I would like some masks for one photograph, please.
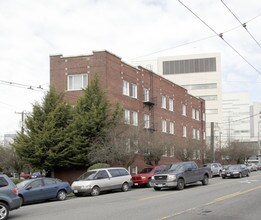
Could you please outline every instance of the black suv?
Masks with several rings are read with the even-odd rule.
[[[5,176],[7,175],[0,174],[0,220],[5,220],[8,218],[9,212],[10,211],[16,209],[18,209],[21,205],[21,200],[19,196],[18,195],[18,189],[16,186],[9,177]]]

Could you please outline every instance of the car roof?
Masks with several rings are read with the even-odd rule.
[[[108,167],[106,168],[102,168],[87,170],[90,171],[96,171],[105,170],[118,169],[125,169],[126,171],[126,168],[122,167]]]

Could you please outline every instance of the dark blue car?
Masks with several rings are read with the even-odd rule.
[[[18,190],[18,194],[21,198],[23,204],[28,203],[32,203],[32,202],[48,200],[52,199],[56,199],[60,201],[64,200],[67,198],[67,194],[71,193],[72,191],[70,186],[68,182],[64,182],[60,180],[52,178],[39,178],[35,179],[32,179],[26,180],[18,184],[17,183]]]

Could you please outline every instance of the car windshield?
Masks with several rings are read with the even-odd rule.
[[[240,169],[240,165],[232,165],[228,167],[228,170],[236,170]]]
[[[179,171],[184,170],[184,166],[181,164],[174,164],[170,167],[169,171]]]
[[[78,179],[79,180],[93,180],[95,175],[97,172],[95,171],[89,171],[81,175]]]
[[[154,169],[155,168],[147,168],[149,167],[142,169],[140,172],[140,174],[143,174],[152,172]]]
[[[19,188],[22,188],[26,186],[31,180],[25,180],[17,184],[18,189]]]

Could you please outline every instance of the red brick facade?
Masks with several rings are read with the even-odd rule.
[[[136,68],[125,63],[118,57],[106,51],[95,52],[91,55],[71,57],[64,57],[60,55],[50,57],[50,77],[51,85],[54,85],[58,92],[65,92],[65,99],[71,104],[75,104],[82,91],[68,91],[68,77],[74,75],[87,74],[89,83],[95,73],[99,75],[100,83],[107,93],[108,100],[120,102],[124,109],[137,112],[138,116],[138,125],[144,125],[144,114],[150,115],[150,128],[158,132],[162,133],[162,120],[166,120],[166,132],[163,132],[170,138],[182,138],[183,134],[182,130],[184,125],[186,128],[186,137],[184,139],[193,137],[193,130],[197,131],[198,139],[204,147],[205,143],[204,137],[205,131],[205,120],[203,120],[205,112],[205,101],[192,96],[183,88],[173,83],[150,71],[141,67]],[[123,81],[126,81],[129,86],[129,93],[133,85],[137,87],[137,98],[130,95],[123,95]],[[144,88],[149,89],[149,101],[144,103]],[[165,157],[160,163],[176,161],[174,157]],[[170,134],[170,122],[174,122],[174,134]],[[166,101],[166,108],[162,108],[162,96],[164,96]],[[169,99],[173,100],[173,110],[169,110]],[[186,116],[182,115],[182,105],[186,105]],[[196,119],[192,112],[194,109],[200,116]],[[138,167],[145,165],[141,160]]]

